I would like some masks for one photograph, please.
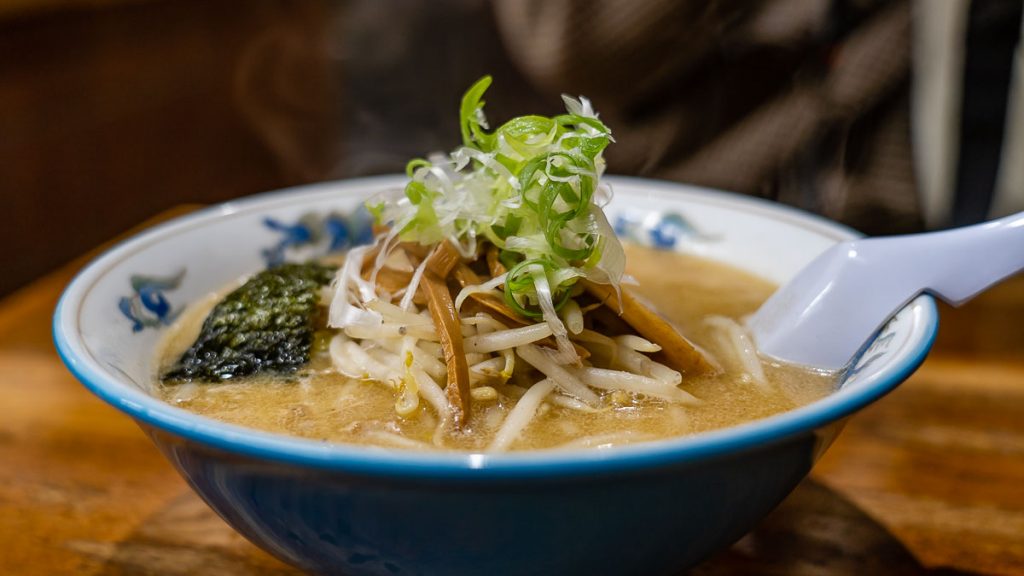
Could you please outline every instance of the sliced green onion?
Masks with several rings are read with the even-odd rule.
[[[551,281],[555,270],[555,264],[549,261],[539,259],[523,260],[508,271],[504,285],[504,298],[506,303],[518,313],[529,318],[543,318],[543,312],[537,302],[536,286],[533,276],[533,269],[539,266],[547,277],[553,296],[555,311],[560,310],[570,299],[575,276],[557,285]]]
[[[510,272],[505,287],[505,301],[519,313],[532,318],[541,318],[534,278],[528,272],[530,266],[543,266],[554,304],[561,308],[570,297],[577,276],[616,283],[623,273],[617,238],[594,202],[604,164],[602,153],[612,140],[611,131],[597,117],[587,100],[564,97],[567,113],[551,117],[530,115],[513,118],[491,131],[483,114],[484,95],[493,80],[487,75],[474,83],[461,99],[459,118],[463,145],[444,158],[414,159],[405,166],[410,180],[402,196],[388,195],[369,203],[371,212],[378,223],[398,226],[401,239],[428,245],[447,240],[469,255],[480,238],[500,247],[499,258]]]

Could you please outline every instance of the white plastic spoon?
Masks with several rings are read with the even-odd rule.
[[[748,321],[760,353],[783,361],[831,370],[844,368],[891,316],[919,294],[929,293],[955,306],[962,304],[993,285],[1024,269],[1024,216],[1024,212],[990,222],[946,231],[900,236],[861,239],[840,243],[825,251],[770,297]]]

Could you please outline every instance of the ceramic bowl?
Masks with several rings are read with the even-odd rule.
[[[740,538],[793,489],[836,436],[845,418],[892,390],[921,364],[938,328],[934,300],[920,297],[895,316],[848,373],[837,391],[820,401],[773,417],[710,433],[605,450],[545,451],[518,454],[420,453],[326,443],[265,433],[206,419],[167,404],[149,394],[154,372],[154,349],[167,326],[188,303],[243,275],[279,261],[308,258],[369,239],[369,222],[360,202],[375,191],[404,185],[400,177],[378,177],[289,189],[216,206],[155,227],[116,246],[87,266],[65,290],[54,319],[55,344],[68,367],[93,393],[134,419],[198,494],[237,531],[278,558],[310,572],[353,575],[674,574]],[[781,283],[830,244],[857,236],[840,225],[772,203],[663,182],[612,177],[615,196],[607,211],[619,234],[634,242],[716,258]]]

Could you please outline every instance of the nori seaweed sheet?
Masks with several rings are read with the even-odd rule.
[[[171,369],[162,376],[163,380],[218,382],[264,372],[286,373],[293,372],[308,362],[319,312],[320,288],[332,280],[335,268],[313,263],[301,264],[286,264],[260,272],[229,294],[214,307],[204,322],[197,340]]]

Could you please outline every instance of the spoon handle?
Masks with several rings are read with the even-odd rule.
[[[902,290],[905,299],[922,292],[929,292],[955,306],[959,306],[990,287],[1024,269],[1024,212],[989,222],[946,231],[895,237],[867,239],[853,242],[861,245],[866,257],[888,262],[891,274],[898,275],[906,285]]]

